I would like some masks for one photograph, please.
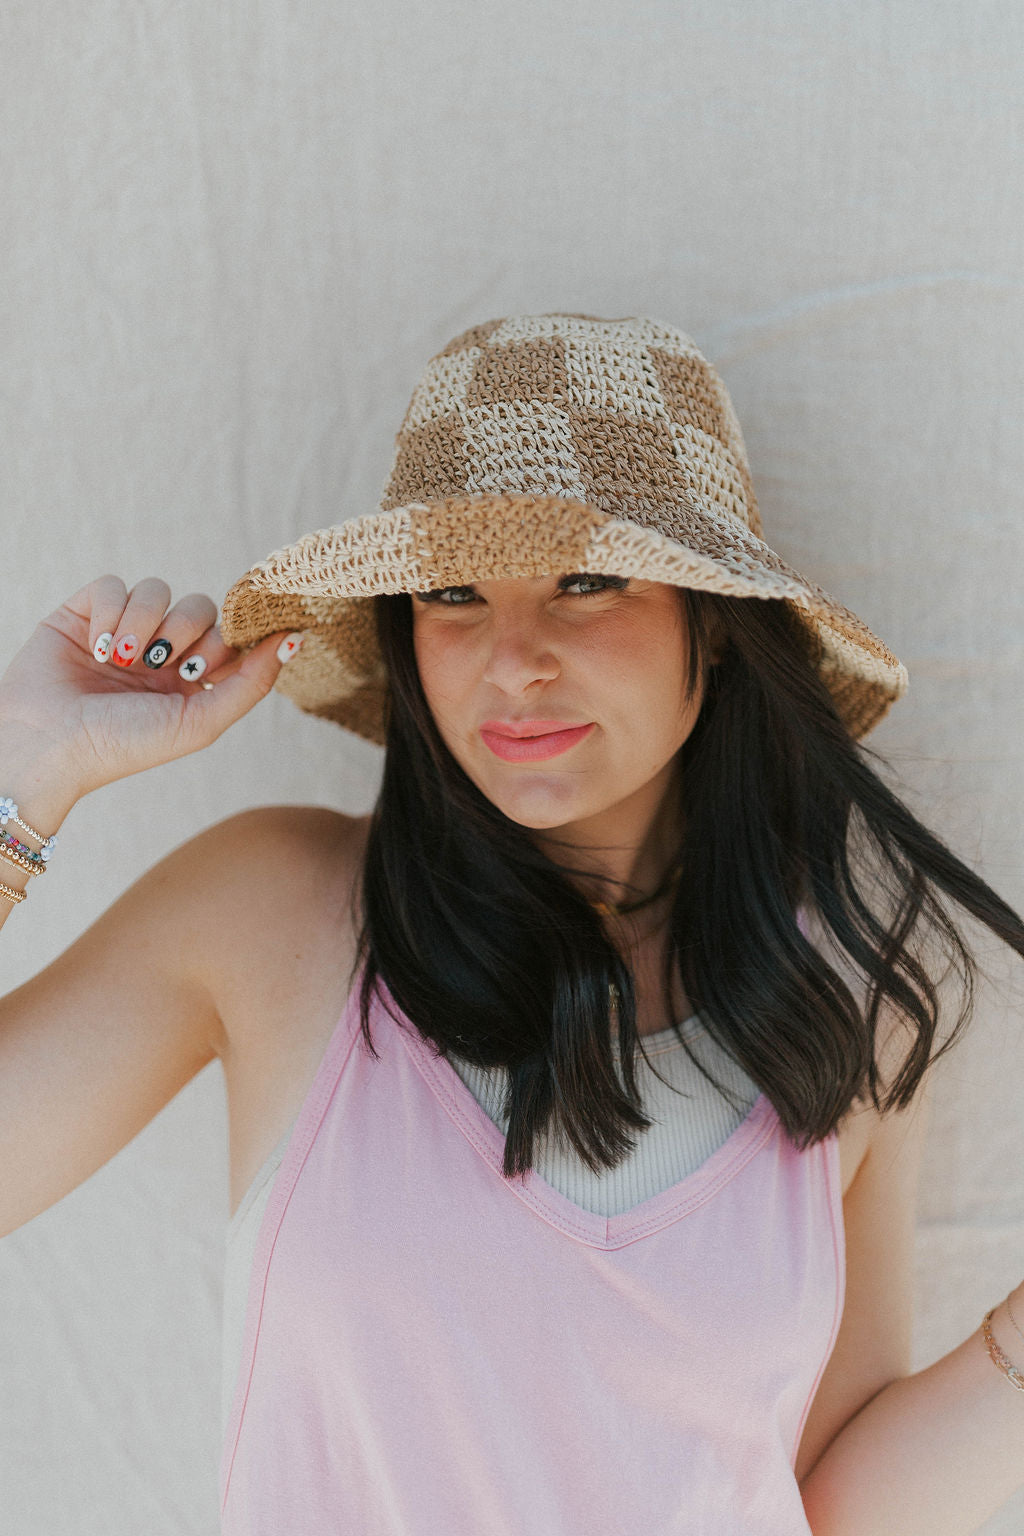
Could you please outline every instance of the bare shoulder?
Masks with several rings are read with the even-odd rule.
[[[224,1021],[229,1047],[239,1030],[260,1029],[262,1011],[250,1008],[254,987],[268,1001],[306,975],[314,987],[328,965],[333,972],[337,962],[355,955],[358,885],[370,816],[355,817],[327,807],[303,805],[271,805],[238,812],[211,827],[206,835],[205,866],[206,881],[201,907],[219,941],[208,946],[209,988]]]
[[[840,1124],[838,1138],[844,1198],[849,1192],[872,1152],[879,1158],[884,1148],[890,1149],[906,1135],[908,1126],[918,1127],[917,1108],[928,1099],[928,1077],[920,1086],[908,1110],[883,1112],[868,1097],[855,1103]],[[883,1008],[876,1032],[875,1056],[880,1078],[878,1092],[883,1103],[902,1066],[910,1045],[905,1024],[888,1008]]]
[[[216,854],[228,860],[223,872],[223,888],[237,886],[245,892],[246,905],[272,899],[272,876],[288,883],[289,893],[297,896],[296,881],[304,888],[313,882],[319,895],[325,894],[324,885],[342,882],[358,861],[369,825],[370,816],[353,816],[328,807],[313,805],[271,805],[250,808],[227,817],[212,826],[205,835],[216,844]]]
[[[359,888],[370,816],[354,817],[326,807],[277,805],[257,808],[233,815],[210,829],[206,860],[216,868],[202,903],[222,942],[203,946],[209,958],[207,984],[221,1023],[220,1053],[228,1104],[232,1212],[266,1157],[293,1122],[309,1090],[333,1030],[344,1009],[352,984],[360,919]]]

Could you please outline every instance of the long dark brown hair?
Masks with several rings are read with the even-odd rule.
[[[672,964],[709,1035],[770,1099],[787,1134],[801,1151],[832,1133],[854,1104],[869,1099],[881,1113],[908,1106],[926,1070],[959,1040],[972,1011],[978,962],[947,907],[956,904],[1024,956],[1024,924],[1016,912],[916,818],[880,775],[884,760],[849,735],[814,664],[805,630],[784,602],[680,590],[691,639],[687,686],[706,690],[697,723],[679,752],[674,792],[682,797],[681,877],[672,900],[664,982],[669,1017]],[[563,1135],[591,1170],[616,1166],[651,1122],[642,1111],[634,1070],[638,1037],[632,974],[589,901],[569,877],[574,867],[557,863],[476,787],[444,745],[422,690],[414,653],[411,597],[399,594],[375,597],[377,634],[389,677],[385,763],[362,872],[357,966],[365,961],[360,994],[361,1033],[375,1056],[368,1011],[380,977],[400,1010],[437,1052],[507,1069],[504,1176],[521,1176],[533,1165],[534,1137],[549,1128]],[[882,1096],[879,1044],[887,1019],[906,1030],[907,1054]],[[940,985],[953,973],[959,983],[958,1016],[949,1037],[936,1049]],[[617,987],[621,1080],[612,1028],[610,983]],[[829,942],[812,944],[807,923]]]

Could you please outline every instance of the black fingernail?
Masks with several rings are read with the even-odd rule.
[[[154,669],[161,667],[169,658],[172,652],[171,642],[163,638],[153,640],[143,654],[143,659],[146,665]]]

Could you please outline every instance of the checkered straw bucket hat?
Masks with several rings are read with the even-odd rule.
[[[274,684],[299,707],[383,745],[387,676],[376,640],[372,600],[375,594],[433,590],[487,580],[582,572],[630,576],[736,596],[785,599],[806,628],[815,662],[851,734],[861,738],[880,720],[907,686],[906,669],[860,619],[786,564],[761,538],[761,524],[740,426],[722,379],[685,333],[649,320],[552,313],[487,321],[454,338],[426,367],[402,423],[380,510],[307,535],[266,557],[231,586],[223,605],[219,628],[227,645],[245,650],[276,630],[305,630],[304,643]]]

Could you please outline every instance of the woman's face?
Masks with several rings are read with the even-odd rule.
[[[597,816],[631,797],[657,805],[670,779],[673,759],[695,725],[704,691],[686,698],[689,639],[682,591],[672,586],[642,579],[578,574],[488,581],[412,596],[414,647],[422,687],[443,741],[469,778],[509,818],[532,829],[559,828]],[[511,746],[501,730],[549,732],[555,724],[584,730]]]

